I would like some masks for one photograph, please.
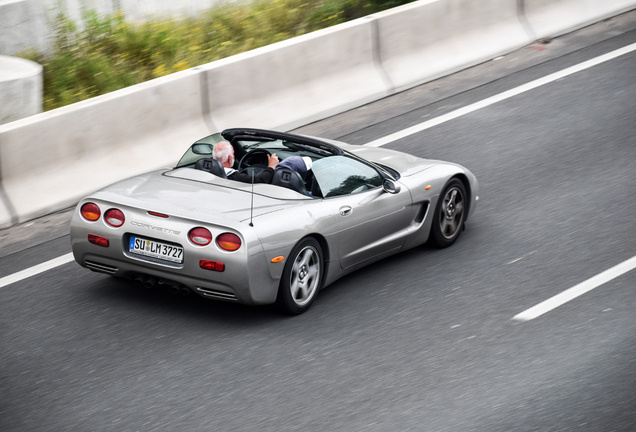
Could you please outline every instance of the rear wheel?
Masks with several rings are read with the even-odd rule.
[[[322,284],[323,266],[323,256],[321,248],[318,242],[312,238],[306,238],[299,242],[293,249],[285,266],[279,288],[276,304],[280,311],[290,314],[300,314],[306,311],[314,301]]]
[[[460,235],[463,228],[466,214],[466,194],[464,185],[459,179],[452,179],[445,187],[436,206],[435,212],[430,235],[429,243],[440,248],[444,248],[453,244]]]

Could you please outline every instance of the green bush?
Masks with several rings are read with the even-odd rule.
[[[414,0],[328,0],[320,1],[298,0],[256,0],[246,4],[217,6],[193,18],[158,19],[141,23],[129,21],[120,13],[110,16],[89,12],[84,17],[83,24],[79,26],[60,13],[53,20],[54,38],[53,51],[49,54],[27,52],[20,55],[43,65],[44,87],[43,106],[46,111],[162,76],[344,22],[409,2]]]

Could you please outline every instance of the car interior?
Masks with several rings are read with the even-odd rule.
[[[276,169],[270,184],[291,189],[303,195],[319,198],[359,192],[380,186],[382,177],[387,173],[380,174],[366,163],[356,161],[353,155],[347,154],[339,147],[313,138],[279,132],[254,129],[227,129],[222,132],[202,138],[192,145],[177,164],[176,168],[186,167],[206,171],[223,178],[227,178],[223,166],[212,157],[214,145],[225,140],[233,146],[235,158],[234,169],[244,173],[257,175],[268,166],[268,155],[276,154],[280,161],[292,156],[310,157],[314,169],[308,170],[305,180],[296,170],[281,167]],[[370,176],[355,176],[356,167],[351,164],[365,167],[373,172],[376,178],[369,182]],[[324,196],[315,173],[319,166],[322,173],[320,181],[330,185]],[[335,186],[332,180],[337,179],[342,171],[352,172],[351,176]],[[380,171],[388,171],[390,177],[398,178],[399,174],[395,173],[387,167],[382,166]]]

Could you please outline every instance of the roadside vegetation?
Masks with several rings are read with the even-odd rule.
[[[408,0],[256,0],[250,3],[225,4],[203,12],[196,18],[184,17],[137,22],[129,20],[121,13],[110,16],[90,12],[85,15],[83,23],[74,23],[61,13],[52,20],[55,33],[52,53],[47,54],[28,52],[19,55],[43,65],[44,90],[43,104],[46,111],[149,80],[344,22],[413,1]]]

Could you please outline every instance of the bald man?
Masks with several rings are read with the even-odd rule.
[[[235,160],[233,147],[227,142],[220,142],[215,145],[213,152],[213,157],[223,165],[228,179],[248,183],[252,183],[252,176],[244,173],[241,173],[232,168]],[[259,174],[254,176],[254,183],[269,183],[273,177],[274,169],[279,162],[278,157],[274,154],[272,155],[268,155],[268,167]]]

